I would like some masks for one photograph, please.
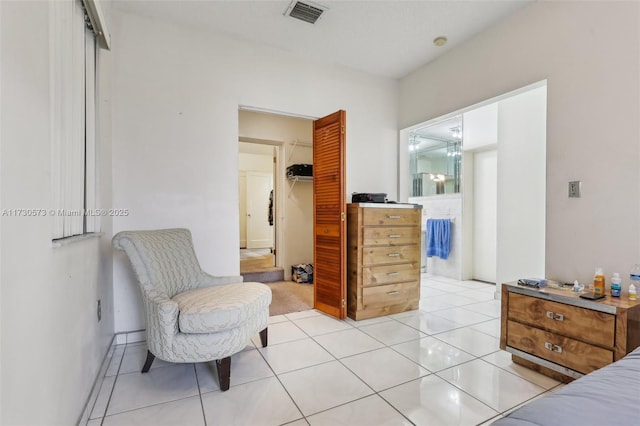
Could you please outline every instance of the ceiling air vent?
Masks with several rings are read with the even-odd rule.
[[[325,7],[315,4],[308,2],[304,2],[293,0],[285,13],[285,16],[289,16],[312,24],[315,24],[322,14],[326,9]]]

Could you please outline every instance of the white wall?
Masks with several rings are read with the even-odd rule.
[[[239,170],[244,171],[257,171],[269,173],[273,173],[273,154],[266,155],[245,153],[239,153]]]
[[[546,85],[504,100],[498,102],[497,216],[497,239],[496,250],[497,262],[496,277],[497,283],[512,281],[525,277],[545,277],[545,206],[546,106]]]
[[[492,103],[487,105],[468,111],[463,114],[463,150],[473,150],[481,148],[485,149],[489,146],[497,144],[498,110],[498,103]]]
[[[287,53],[201,33],[159,21],[127,14],[114,14],[112,38],[115,67],[113,85],[114,102],[113,129],[114,204],[131,210],[130,216],[114,219],[114,230],[183,226],[192,229],[196,251],[203,268],[215,274],[237,274],[239,270],[238,221],[238,106],[244,105],[320,118],[341,108],[347,111],[347,192],[368,190],[395,195],[397,170],[397,82],[372,76],[335,66],[328,66],[291,57]],[[116,308],[115,331],[129,331],[146,327],[139,294],[129,266],[119,253],[114,260],[114,293]]]
[[[496,250],[497,230],[496,226],[497,204],[497,171],[498,103],[494,102],[463,113],[463,184],[462,188],[463,198],[463,279],[477,279],[489,282],[496,282]]]
[[[490,282],[504,282],[523,277],[544,277],[545,223],[546,118],[546,85],[542,84],[528,90],[476,109],[464,113],[464,132],[468,139],[464,141],[465,151],[476,151],[465,159],[473,162],[473,172],[472,191],[465,192],[464,197],[473,198],[473,208],[469,209],[474,219],[464,238],[469,239],[472,246],[472,274],[465,271],[463,275]]]
[[[54,249],[51,243],[51,219],[47,217],[6,217],[1,218],[1,286],[2,290],[1,321],[1,424],[77,424],[113,335],[112,270],[110,241],[111,235],[111,221],[107,216],[101,224],[105,235]],[[0,120],[1,160],[0,173],[2,209],[34,208],[48,210],[51,206],[51,177],[49,91],[49,43],[49,4],[43,1],[18,2],[2,1],[0,5],[1,25],[1,116]],[[99,107],[101,136],[98,143],[99,157],[100,207],[111,207],[111,170],[109,74],[110,54],[100,50],[99,57],[101,98]],[[101,298],[103,306],[102,321],[98,323],[96,315],[96,300]]]
[[[546,246],[545,269],[547,277],[570,281],[577,279],[590,281],[595,266],[603,266],[606,275],[614,271],[626,272],[640,257],[640,167],[640,128],[637,123],[640,112],[640,36],[639,32],[640,4],[636,2],[535,2],[518,13],[401,80],[399,124],[400,129],[428,120],[544,79],[548,81],[546,200]],[[582,180],[583,198],[567,199],[567,181]],[[623,136],[609,144],[614,134]]]
[[[472,261],[472,278],[488,282],[496,283],[497,257],[497,192],[498,188],[497,177],[498,172],[497,155],[498,151],[494,149],[474,153],[473,157],[473,207],[472,211],[473,219],[471,227]]]

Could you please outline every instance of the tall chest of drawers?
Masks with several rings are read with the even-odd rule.
[[[411,310],[418,309],[420,294],[421,214],[421,206],[412,204],[394,204],[355,203],[347,205],[347,266],[347,311],[350,318],[358,320]]]
[[[628,301],[626,293],[620,298],[607,297],[599,301],[584,300],[569,290],[547,288],[540,290],[519,286],[515,283],[507,283],[502,285],[502,318],[500,347],[512,353],[513,361],[564,381],[580,377],[615,361],[621,358],[640,345],[640,302]]]

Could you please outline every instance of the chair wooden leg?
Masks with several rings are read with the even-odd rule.
[[[224,391],[228,390],[230,386],[230,375],[231,357],[227,357],[220,360],[216,360],[216,362],[218,377],[221,390]]]
[[[154,356],[150,351],[148,351],[146,360],[141,372],[143,373],[147,373],[149,370],[155,358],[155,354]]]
[[[259,332],[261,341],[263,347],[267,347],[268,343],[268,327]]]

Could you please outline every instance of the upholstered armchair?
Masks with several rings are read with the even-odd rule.
[[[223,391],[228,389],[230,384],[230,357],[244,348],[253,336],[260,332],[261,344],[267,347],[267,329],[269,318],[269,307],[272,297],[270,288],[264,284],[253,282],[244,282],[241,276],[216,277],[203,272],[195,254],[190,231],[186,229],[166,229],[145,231],[123,231],[114,236],[112,242],[116,249],[124,250],[130,261],[137,276],[146,313],[148,353],[142,373],[147,373],[156,357],[168,362],[185,363],[216,361],[220,386]]]

